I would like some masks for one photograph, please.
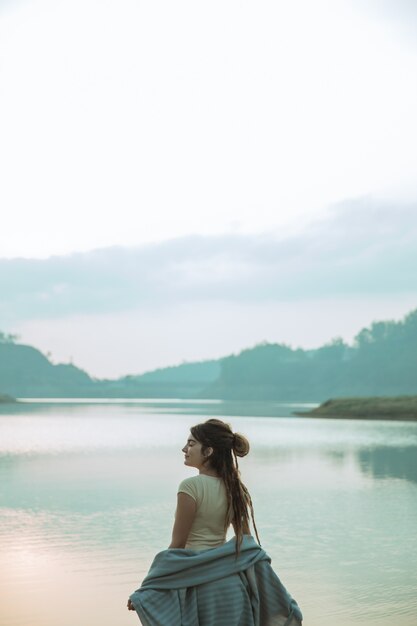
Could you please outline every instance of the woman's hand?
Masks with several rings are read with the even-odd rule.
[[[135,611],[135,608],[132,603],[129,597],[127,604],[128,611],[129,610]]]

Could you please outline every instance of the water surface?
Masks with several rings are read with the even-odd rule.
[[[223,416],[251,439],[252,453],[240,462],[243,479],[251,490],[262,544],[272,558],[275,570],[303,610],[306,626],[389,626],[415,626],[417,606],[417,532],[417,424],[400,422],[292,418],[292,411],[306,409],[306,404],[193,402],[175,401],[34,402],[0,409],[0,625],[5,626],[120,626],[139,623],[136,615],[125,610],[127,596],[138,587],[155,553],[169,545],[178,482],[194,470],[184,467],[181,451],[190,425],[214,415]]]

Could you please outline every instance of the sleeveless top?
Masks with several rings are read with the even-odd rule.
[[[201,550],[217,547],[225,543],[226,539],[225,521],[227,513],[228,505],[225,486],[221,478],[199,474],[199,475],[184,479],[180,484],[178,488],[178,493],[185,493],[192,497],[196,503],[196,515],[189,533],[185,547],[186,549]]]

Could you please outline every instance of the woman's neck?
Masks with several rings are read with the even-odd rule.
[[[213,470],[211,469],[202,468],[199,470],[199,474],[201,475],[205,475],[213,477],[219,478],[218,474]]]

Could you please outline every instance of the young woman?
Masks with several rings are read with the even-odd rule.
[[[141,586],[128,600],[128,609],[137,611],[143,626],[298,626],[303,618],[296,602],[288,593],[270,566],[270,559],[260,547],[251,498],[247,489],[241,481],[237,458],[249,453],[249,442],[243,435],[233,432],[230,426],[221,420],[210,419],[191,428],[190,435],[183,449],[185,465],[198,469],[198,475],[183,480],[178,487],[177,505],[171,543],[168,549],[158,554]],[[231,524],[236,537],[226,543],[226,533]],[[251,519],[258,543],[250,535],[250,519]]]

